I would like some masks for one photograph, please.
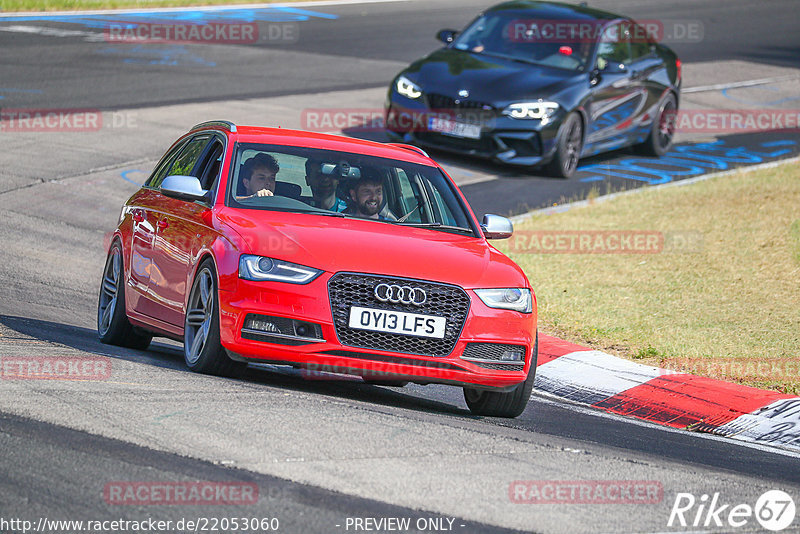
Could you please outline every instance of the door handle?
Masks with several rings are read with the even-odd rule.
[[[157,224],[158,228],[163,230],[169,226],[169,223],[167,219],[165,218],[160,220],[159,220]]]
[[[144,221],[144,216],[141,210],[134,210],[132,214],[132,218],[134,222],[140,223]]]

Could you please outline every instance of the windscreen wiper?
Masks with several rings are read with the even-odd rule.
[[[472,235],[473,231],[470,229],[461,227],[445,225],[441,223],[437,222],[399,222],[399,221],[395,223],[406,226],[418,227],[423,228],[433,228],[438,229],[458,232]]]
[[[292,212],[301,213],[317,214],[318,215],[340,217],[347,217],[348,215],[344,213],[340,212],[326,211],[328,210],[307,209],[309,210],[291,210]]]
[[[488,56],[493,57],[504,59],[529,65],[538,65],[538,63],[534,61],[514,56],[483,51],[485,52],[481,52],[481,53]]]

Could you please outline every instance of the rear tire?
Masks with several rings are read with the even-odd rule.
[[[119,241],[114,241],[109,250],[103,273],[98,301],[97,328],[99,340],[103,343],[131,348],[144,351],[149,345],[153,336],[132,326],[126,314],[125,293],[125,279],[122,249]]]
[[[474,415],[511,418],[516,417],[523,413],[529,400],[534,382],[538,355],[538,331],[531,355],[531,365],[527,379],[510,392],[498,392],[464,387],[464,396],[468,407]]]
[[[217,278],[213,262],[209,259],[203,261],[197,271],[189,297],[184,326],[184,360],[190,370],[200,373],[222,376],[231,376],[247,365],[242,362],[236,362],[228,356],[220,341]]]
[[[640,151],[647,155],[660,157],[666,154],[672,146],[677,116],[677,105],[675,96],[670,92],[662,101],[659,106],[658,114],[654,121],[647,139],[639,145]]]
[[[547,165],[546,169],[548,174],[555,177],[570,178],[575,172],[577,168],[583,146],[583,124],[581,118],[576,112],[571,112],[565,119],[558,131],[556,142],[556,150],[552,160]]]

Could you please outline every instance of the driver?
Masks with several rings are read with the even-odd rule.
[[[347,203],[336,195],[339,179],[332,173],[328,174],[322,173],[322,161],[309,158],[305,161],[306,175],[306,182],[311,189],[313,198],[310,203],[314,207],[336,212],[344,212],[347,208]]]
[[[272,155],[264,153],[260,153],[248,159],[243,165],[241,172],[241,187],[239,191],[244,190],[244,195],[236,196],[236,200],[241,200],[254,197],[273,196],[276,183],[276,176],[279,170],[279,164]]]

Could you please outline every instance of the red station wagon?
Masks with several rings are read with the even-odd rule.
[[[503,217],[487,214],[480,225],[460,191],[442,168],[418,148],[299,131],[239,126],[223,120],[199,124],[172,145],[143,186],[123,206],[109,249],[99,296],[98,331],[101,341],[144,350],[155,335],[183,341],[186,365],[193,371],[227,376],[250,362],[288,365],[310,372],[330,372],[361,376],[367,382],[384,385],[447,384],[462,387],[469,410],[480,415],[515,417],[522,413],[530,397],[537,361],[537,317],[535,296],[522,269],[486,241],[510,237],[513,225]]]

